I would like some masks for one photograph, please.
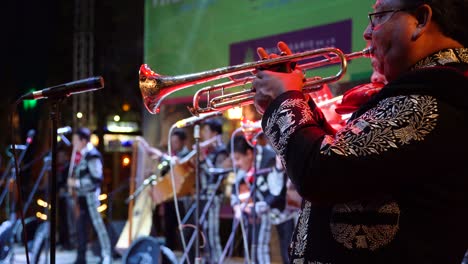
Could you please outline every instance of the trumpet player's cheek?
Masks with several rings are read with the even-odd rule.
[[[253,88],[255,92],[254,101],[255,106],[257,110],[262,115],[264,111],[268,106],[272,100],[269,96],[266,95],[264,91],[265,87],[264,82],[262,79],[257,78],[253,81],[252,88]]]
[[[266,109],[269,105],[271,103],[271,99],[267,98],[266,98],[263,96],[256,94],[254,97],[254,105],[256,109],[259,114],[263,115]]]

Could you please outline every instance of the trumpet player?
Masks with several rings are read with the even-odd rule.
[[[285,165],[288,175],[305,201],[290,248],[290,261],[298,263],[460,263],[468,245],[468,218],[466,190],[468,186],[467,156],[463,152],[468,146],[468,140],[464,136],[468,131],[468,116],[466,100],[468,83],[468,40],[466,32],[468,0],[411,1],[407,0],[377,0],[369,17],[369,24],[364,32],[364,38],[371,43],[371,51],[377,62],[377,70],[384,75],[388,83],[368,101],[357,109],[346,125],[336,133],[330,133],[325,127],[326,121],[314,102],[302,94],[303,74],[297,69],[289,73],[266,71],[260,72],[253,84],[256,91],[255,102],[257,110],[263,114],[263,129]],[[454,135],[457,140],[448,142]]]

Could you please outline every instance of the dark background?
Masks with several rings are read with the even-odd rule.
[[[7,105],[32,88],[40,89],[51,86],[72,81],[73,69],[74,0],[61,1],[57,0],[36,1],[30,0],[23,1],[7,1],[4,5],[2,19],[2,40],[3,62],[0,69],[2,86],[0,126],[4,132],[9,128],[6,118],[11,111]],[[105,88],[95,92],[95,107],[99,119],[120,109],[123,102],[128,102],[133,110],[140,111],[142,106],[138,87],[138,68],[142,61],[143,43],[143,0],[131,1],[120,1],[101,0],[95,1],[94,50],[94,75],[102,75],[105,80]],[[23,111],[22,106],[18,107],[20,119],[21,139],[25,136],[28,129],[33,128],[37,129],[41,120],[48,119],[49,106],[45,100],[41,100],[33,111]],[[61,119],[64,124],[71,121],[70,111],[72,99],[68,98],[61,106],[63,113]]]
[[[21,103],[16,108],[13,103],[22,95],[34,88],[38,90],[52,86],[73,81],[73,50],[75,7],[75,0],[42,0],[2,1],[0,21],[2,35],[0,48],[2,52],[0,67],[0,82],[1,86],[0,105],[0,170],[3,170],[9,158],[6,154],[7,146],[13,142],[23,145],[29,129],[36,129],[36,135],[24,162],[39,161],[42,154],[50,150],[51,143],[50,136],[50,104],[48,100],[38,100],[35,109],[24,109]],[[138,71],[143,59],[143,38],[144,0],[129,1],[95,0],[94,45],[94,76],[102,76],[105,81],[105,88],[94,92],[94,106],[97,122],[97,133],[102,135],[107,116],[121,113],[123,103],[129,104],[134,115],[142,115],[143,105],[138,87]],[[60,114],[59,126],[72,126],[73,117],[72,108],[72,98],[68,97],[60,106]],[[26,193],[34,182],[43,163],[39,162],[23,173],[23,182],[22,187]],[[17,113],[13,133],[10,118],[15,108]],[[106,157],[105,162],[109,168],[111,159],[116,157]],[[103,153],[102,144],[98,147]]]

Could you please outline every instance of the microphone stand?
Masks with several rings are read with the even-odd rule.
[[[51,134],[52,143],[51,149],[52,155],[51,172],[51,176],[49,180],[50,198],[50,207],[51,205],[50,214],[50,263],[55,264],[56,238],[56,204],[57,188],[56,184],[57,172],[57,136],[58,122],[60,118],[59,105],[65,97],[57,97],[51,98],[51,106],[50,119],[52,123]]]
[[[252,216],[251,216],[253,220],[252,228],[252,232],[251,259],[252,257],[251,263],[254,264],[256,263],[257,253],[257,245],[256,232],[257,228],[256,227],[257,223],[256,202],[256,183],[257,175],[256,177],[257,163],[257,145],[255,139],[253,142],[254,149],[253,147],[253,154],[254,158],[253,165],[253,176],[252,197],[252,205],[253,203]]]
[[[11,170],[14,163],[14,157],[13,155],[10,159],[8,164],[0,180],[0,182],[4,182],[5,184],[5,188],[1,194],[0,197],[0,205],[2,204],[9,190],[8,189],[8,182],[12,177],[15,181],[15,169]],[[24,158],[30,144],[31,143],[27,142],[18,158],[18,164],[20,164]],[[8,207],[8,205],[5,206]],[[6,213],[9,214],[9,212]]]
[[[200,128],[199,123],[194,126],[194,135],[196,150],[196,158],[195,156],[196,164],[195,168],[196,190],[196,200],[195,221],[195,225],[196,227],[194,232],[196,233],[195,235],[196,239],[195,244],[195,264],[200,264],[202,263],[200,255],[199,239],[200,225],[199,227],[200,204],[200,180],[199,178],[200,172]]]
[[[206,220],[206,216],[216,196],[216,192],[211,193],[213,194],[207,194],[208,198],[206,203],[200,216],[199,217],[199,221],[198,219],[199,224],[203,224]],[[198,235],[199,233],[194,232],[191,236],[190,240],[187,244],[187,248],[184,252],[181,259],[181,264],[187,258],[191,247],[194,242],[195,238],[198,239]],[[215,184],[214,190],[217,190],[221,184],[223,179],[226,177],[222,174],[218,174],[218,178],[216,183]],[[185,223],[187,222],[190,216],[188,212],[183,221]],[[196,211],[198,210],[198,206],[195,206]]]
[[[57,173],[57,144],[58,146],[57,137],[58,121],[60,117],[59,106],[60,103],[69,96],[78,93],[93,91],[104,87],[104,82],[103,78],[99,76],[75,81],[48,88],[21,96],[17,101],[18,103],[26,99],[33,99],[33,100],[45,98],[50,99],[51,103],[50,119],[52,123],[52,129],[51,134],[52,140],[51,149],[52,155],[51,172],[49,185],[51,198],[50,199],[50,249],[50,263],[55,264],[56,237],[56,213],[57,187],[56,183]]]
[[[231,232],[231,233],[226,243],[225,247],[219,260],[218,263],[221,264],[223,263],[229,249],[234,241],[235,236],[237,228],[242,223],[240,222],[244,220],[242,216],[240,220],[237,220],[235,217],[233,221],[233,226]],[[263,168],[265,169],[256,170],[255,174],[255,178],[258,175],[262,175],[266,173],[269,173],[273,170],[269,168]],[[240,203],[241,209],[242,213],[247,205],[248,207],[248,201]],[[252,197],[253,185],[252,185],[249,190],[250,197],[251,195]]]
[[[251,194],[253,207],[252,212],[252,222],[253,220],[252,229],[251,255],[252,260],[251,263],[254,264],[257,262],[257,247],[258,237],[256,233],[257,231],[257,222],[256,201],[257,199],[256,194],[257,188],[256,184],[257,176],[257,156],[258,152],[257,147],[257,137],[264,132],[260,132],[255,135],[252,140],[251,143],[253,147],[253,154],[254,158],[253,165],[253,184]]]
[[[125,201],[125,202],[127,205],[130,201],[135,199],[149,184],[154,185],[156,185],[157,176],[155,175],[151,175],[151,176],[144,180],[142,184],[134,191],[134,193],[129,196]]]

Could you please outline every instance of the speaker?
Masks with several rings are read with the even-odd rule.
[[[131,244],[129,248],[125,253],[122,259],[122,264],[142,264],[159,263],[160,253],[160,245],[157,239],[150,237],[140,237]]]
[[[113,221],[109,223],[105,223],[111,244],[113,258],[119,258],[120,254],[119,253],[115,251],[115,246],[125,225],[126,221]],[[99,240],[95,239],[92,243],[91,249],[94,255],[100,256],[100,249]]]
[[[112,221],[111,223],[106,225],[110,239],[111,244],[113,248],[114,248],[116,244],[125,225],[126,221]]]

